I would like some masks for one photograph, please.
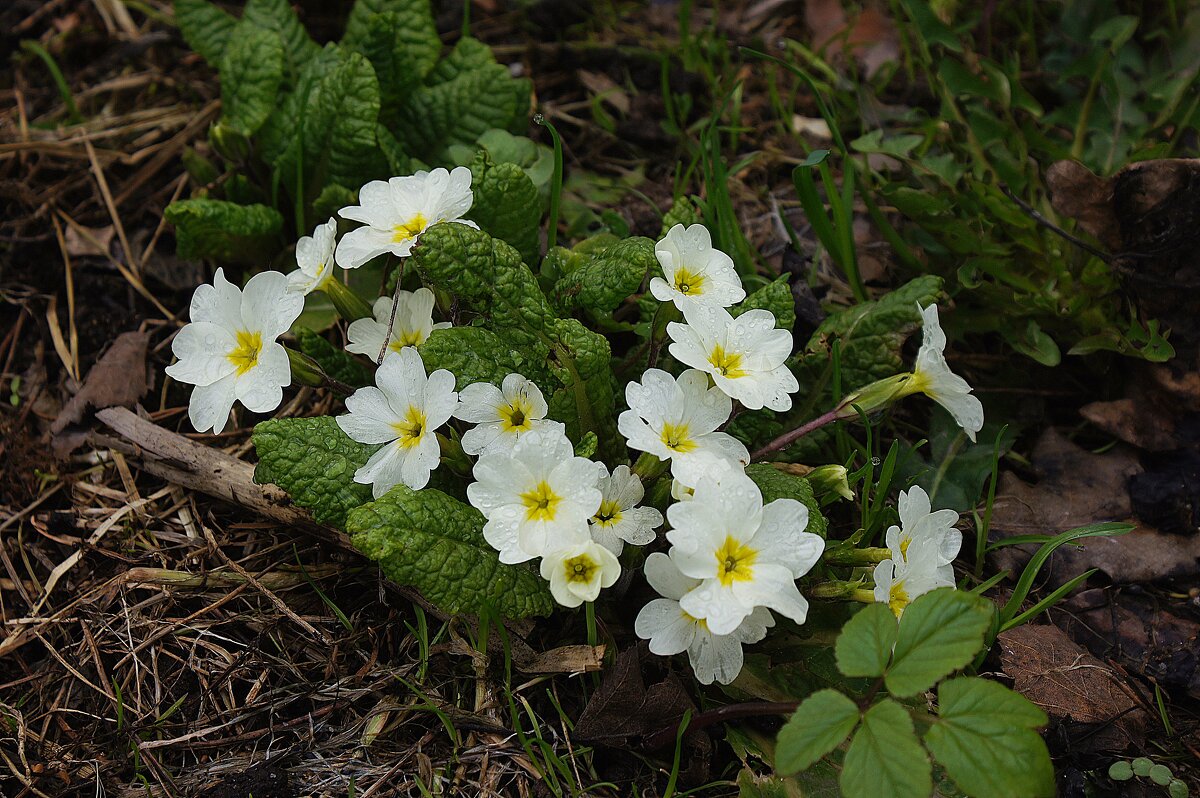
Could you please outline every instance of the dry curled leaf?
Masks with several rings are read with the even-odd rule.
[[[127,332],[120,335],[86,375],[82,388],[64,407],[51,426],[51,433],[58,434],[68,426],[81,420],[88,407],[100,408],[132,405],[147,391],[146,359],[149,334],[144,332]]]

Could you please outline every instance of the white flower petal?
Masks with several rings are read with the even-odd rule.
[[[189,402],[189,419],[193,427],[200,432],[210,430],[214,433],[222,432],[227,422],[235,400],[235,375],[229,375],[208,385],[194,387]]]

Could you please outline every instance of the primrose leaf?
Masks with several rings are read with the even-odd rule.
[[[699,209],[694,201],[686,196],[680,196],[673,203],[668,212],[664,215],[659,238],[666,235],[673,226],[680,224],[690,226],[701,222],[701,215]]]
[[[919,328],[921,320],[917,305],[927,306],[935,301],[941,293],[942,279],[933,275],[926,275],[909,282],[875,301],[861,303],[829,317],[814,333],[803,356],[805,362],[827,362],[831,356],[833,339],[840,340],[840,363],[843,388],[851,390],[903,371],[901,348],[907,337]]]
[[[959,677],[941,683],[938,688],[939,718],[924,735],[925,743],[960,788],[976,798],[1039,798],[1056,794],[1053,768],[1045,742],[1035,730],[1049,722],[1045,713],[1026,699],[998,683],[975,677]]]
[[[931,764],[915,733],[913,720],[905,708],[891,699],[884,699],[867,711],[846,753],[839,782],[844,796],[862,796],[875,795],[893,798],[928,798],[933,790]]]
[[[328,376],[354,387],[362,387],[373,383],[373,373],[358,359],[351,354],[333,345],[325,338],[307,327],[297,327],[293,330],[301,352],[314,360]]]
[[[219,68],[222,98],[222,124],[249,138],[262,127],[275,105],[284,70],[284,50],[282,40],[278,34],[244,20],[235,27],[221,58]]]
[[[888,690],[897,697],[910,696],[928,689],[942,677],[968,664],[983,645],[983,637],[991,623],[994,609],[990,602],[976,595],[946,587],[921,595],[906,608],[901,618],[891,666],[887,670],[885,681]]]
[[[852,677],[878,677],[885,672],[897,635],[897,621],[887,604],[874,603],[868,605],[855,614],[845,625],[835,644],[835,652],[838,668],[844,675]]]
[[[545,383],[545,367],[526,363],[521,353],[506,344],[504,340],[491,331],[480,327],[461,326],[433,330],[429,337],[418,348],[427,371],[446,369],[456,376],[457,391],[473,383],[485,382],[500,386],[506,376],[511,373],[519,373],[539,383]]]
[[[226,263],[252,264],[265,262],[276,252],[283,219],[277,211],[264,205],[239,205],[227,201],[199,198],[177,201],[168,206],[164,213],[165,219],[176,226],[177,254],[182,259],[209,259]]]
[[[297,163],[303,156],[303,136],[305,122],[309,116],[315,88],[320,81],[338,67],[343,57],[341,49],[331,44],[317,52],[298,72],[293,90],[284,96],[259,132],[258,141],[263,158],[270,164],[290,188],[295,184]]]
[[[385,122],[391,127],[404,103],[437,61],[441,46],[427,0],[392,0],[388,10],[368,18],[362,38],[348,38],[342,43],[348,48],[361,53],[372,63],[380,85],[382,115]]]
[[[259,459],[254,478],[259,484],[272,483],[285,490],[296,504],[309,510],[318,523],[344,528],[347,515],[352,509],[372,500],[371,486],[354,482],[353,476],[356,470],[364,465],[378,447],[357,443],[344,434],[331,415],[312,418],[273,419],[256,424],[252,438]]]
[[[431,487],[415,491],[401,484],[391,489],[384,497],[351,511],[346,525],[355,547],[379,563],[384,573],[395,582],[414,586],[431,602],[449,614],[476,613],[490,608],[509,618],[549,614],[556,606],[547,585],[529,565],[504,565],[483,537],[484,516],[474,508]]]
[[[606,337],[592,331],[575,319],[556,319],[548,332],[552,343],[548,366],[563,386],[548,399],[550,417],[563,421],[572,440],[577,440],[588,431],[597,433],[602,459],[613,462],[623,461],[627,456],[626,448],[617,431],[615,414],[616,392],[613,378],[610,343]]]
[[[860,718],[859,708],[850,698],[833,689],[823,689],[811,695],[803,701],[778,734],[775,752],[775,768],[783,775],[805,770],[842,743],[854,729]]]
[[[286,0],[248,0],[243,15],[243,21],[278,34],[282,42],[290,74],[295,75],[301,67],[314,57],[322,49],[310,36],[297,17],[291,3]]]
[[[219,64],[238,20],[234,17],[206,0],[175,0],[174,7],[176,23],[187,44],[211,65],[215,66]]]
[[[425,77],[441,52],[441,45],[437,33],[430,3],[426,0],[356,0],[348,18],[342,43],[345,47],[363,52],[365,44],[372,36],[371,29],[375,19],[380,16],[394,16],[403,29],[394,31],[396,38],[393,48],[396,52],[403,52],[415,71],[411,78],[415,84]]]
[[[580,307],[598,314],[610,314],[627,298],[640,290],[648,274],[660,273],[653,240],[643,237],[634,237],[621,240],[595,252],[580,265],[574,267],[555,283],[553,294],[556,305],[564,311]]]
[[[788,275],[782,275],[769,284],[748,295],[742,302],[730,309],[731,315],[737,316],[751,309],[764,309],[769,311],[775,316],[777,328],[792,331],[795,325],[795,306]]]
[[[359,53],[343,53],[339,65],[317,82],[310,98],[310,114],[303,122],[304,131],[305,185],[314,191],[328,182],[335,182],[347,187],[355,187],[384,172],[384,159],[376,145],[376,126],[380,108],[379,84],[370,63]]]
[[[541,205],[537,189],[521,167],[512,163],[494,163],[485,151],[480,151],[471,163],[473,203],[467,217],[495,238],[503,240],[518,250],[525,263],[535,262],[540,248],[539,232],[541,217]]]
[[[782,498],[795,499],[805,505],[809,514],[809,521],[805,530],[823,538],[827,535],[828,522],[820,511],[820,505],[808,480],[795,474],[790,474],[780,470],[768,463],[757,463],[746,467],[745,472],[758,486],[763,496],[764,504]]]

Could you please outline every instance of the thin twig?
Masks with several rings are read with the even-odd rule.
[[[1019,206],[1037,223],[1084,250],[1107,263],[1111,263],[1113,259],[1112,255],[1101,250],[1065,230],[1048,219],[1016,194],[1005,183],[1000,183],[1000,187],[1003,193]]]

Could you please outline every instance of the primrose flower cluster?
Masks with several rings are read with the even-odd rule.
[[[218,270],[213,284],[198,287],[191,305],[191,320],[174,339],[170,377],[194,385],[188,415],[197,430],[221,433],[236,402],[260,414],[278,408],[296,356],[277,341],[297,319],[310,292],[323,291],[341,308],[359,303],[346,331],[346,350],[378,364],[373,385],[354,390],[336,424],[353,441],[378,447],[353,477],[379,498],[399,484],[418,491],[428,485],[446,450],[474,458],[466,499],[485,516],[484,538],[506,565],[535,561],[557,603],[576,608],[618,582],[625,546],[653,545],[666,521],[662,549],[645,557],[644,575],[658,595],[636,616],[635,631],[657,655],[686,653],[700,681],[729,683],[742,670],[742,645],[760,641],[775,622],[773,612],[802,625],[810,607],[796,585],[821,560],[826,541],[809,531],[809,509],[794,498],[767,502],[745,470],[752,457],[744,444],[724,430],[735,409],[788,411],[800,386],[786,362],[793,349],[793,338],[766,309],[734,309],[747,295],[730,257],[714,247],[706,227],[674,225],[654,247],[661,272],[647,287],[660,306],[671,357],[682,367],[678,374],[652,367],[626,386],[617,428],[628,449],[641,454],[635,465],[607,465],[579,455],[537,384],[520,373],[456,388],[457,376],[442,368],[428,372],[417,348],[448,322],[434,322],[436,296],[426,287],[379,297],[370,307],[349,293],[335,269],[354,270],[383,254],[405,259],[428,227],[441,222],[476,226],[464,217],[472,208],[471,172],[462,166],[367,183],[359,192],[359,205],[343,208],[338,215],[361,225],[338,239],[338,221],[333,218],[296,243],[296,271],[258,273],[240,291]],[[899,614],[917,594],[954,581],[950,565],[961,542],[953,511],[932,512],[925,493],[916,487],[900,497],[901,524],[886,533],[890,557],[876,566],[873,596]],[[914,392],[924,392],[947,407],[972,438],[982,424],[982,409],[965,382],[947,368],[936,307],[921,308],[926,332],[915,372],[868,386],[849,397],[867,411]],[[661,510],[643,505],[648,486],[669,471],[673,502]]]

